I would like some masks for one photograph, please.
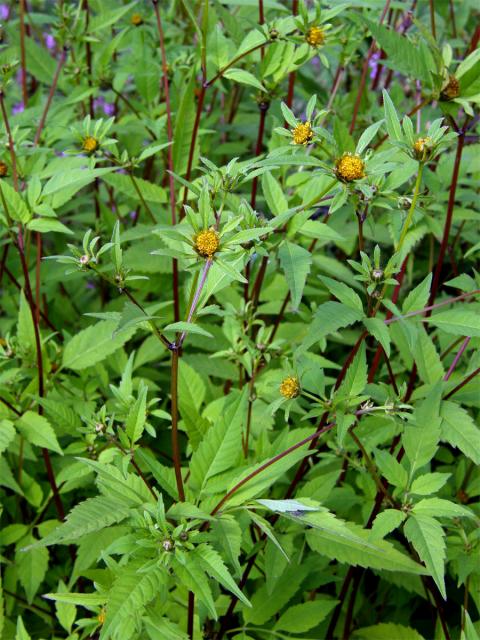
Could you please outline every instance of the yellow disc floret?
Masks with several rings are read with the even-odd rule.
[[[83,141],[82,145],[82,149],[88,153],[92,153],[96,151],[99,145],[99,143],[97,139],[91,136],[87,136]]]
[[[351,182],[363,178],[365,175],[365,166],[363,160],[357,155],[349,153],[344,153],[337,161],[335,167],[335,172],[339,180],[346,182]]]
[[[422,137],[417,139],[413,145],[413,149],[415,157],[420,160],[425,158],[427,154],[430,149],[431,143],[431,138],[427,136],[428,137]]]
[[[447,83],[444,87],[441,92],[441,99],[446,100],[450,100],[454,99],[458,97],[460,93],[460,87],[459,82],[454,75],[450,75]]]
[[[293,140],[294,144],[301,145],[306,145],[312,140],[313,136],[313,131],[311,125],[309,121],[303,123],[299,123],[293,130]]]
[[[131,17],[131,24],[135,26],[139,26],[143,24],[143,20],[142,16],[138,13],[134,13]]]
[[[217,232],[212,228],[208,229],[209,230],[204,230],[197,234],[194,240],[194,246],[198,254],[202,256],[207,258],[211,258],[219,248],[219,236]]]
[[[105,609],[102,609],[98,615],[97,618],[100,625],[103,625],[105,621],[106,616]]]
[[[6,162],[0,161],[0,177],[4,177],[7,175],[8,169]]]
[[[279,389],[282,396],[288,399],[292,399],[298,396],[300,392],[300,386],[298,378],[294,376],[287,376],[281,383]]]
[[[322,28],[317,26],[312,26],[308,31],[305,37],[307,43],[313,47],[318,47],[324,44],[325,38],[324,32]]]

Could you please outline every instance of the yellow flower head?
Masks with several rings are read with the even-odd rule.
[[[335,167],[335,172],[339,180],[346,182],[351,182],[363,178],[365,175],[365,166],[363,160],[357,155],[349,153],[344,153],[337,161]]]
[[[325,35],[323,29],[317,26],[312,26],[308,31],[305,37],[307,43],[313,47],[318,47],[324,44],[325,39]]]
[[[431,143],[431,139],[427,136],[428,137],[418,138],[414,144],[413,147],[414,154],[417,159],[424,159],[426,155],[430,148]]]
[[[94,152],[98,149],[99,143],[97,139],[91,136],[87,136],[83,141],[82,145],[82,149],[88,153],[92,153]]]
[[[1,161],[0,162],[0,177],[4,177],[7,175],[8,169],[8,168],[5,162]]]
[[[298,396],[300,392],[300,386],[298,378],[294,376],[287,376],[281,383],[279,389],[282,396],[288,399],[292,399]]]
[[[106,616],[105,609],[101,609],[101,610],[97,617],[99,624],[102,625],[104,624]]]
[[[131,17],[131,24],[135,26],[139,26],[143,24],[143,20],[142,16],[138,13],[134,13]]]
[[[293,130],[293,140],[294,144],[301,145],[299,144],[306,145],[311,141],[313,137],[313,131],[311,125],[309,121],[303,123],[299,123]]]
[[[197,252],[200,255],[207,258],[211,258],[219,248],[219,236],[217,232],[212,228],[208,229],[209,230],[204,230],[197,234],[194,240],[194,245]]]
[[[442,89],[441,94],[441,98],[445,100],[451,100],[458,97],[460,93],[460,87],[459,82],[454,75],[450,75],[447,85]]]

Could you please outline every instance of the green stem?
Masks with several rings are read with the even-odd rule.
[[[407,217],[402,230],[399,242],[396,248],[396,252],[400,253],[404,243],[407,234],[412,221],[415,208],[418,198],[423,174],[424,164],[423,162],[420,162],[416,181],[415,186],[413,198],[409,209]]]

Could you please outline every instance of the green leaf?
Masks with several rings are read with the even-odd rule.
[[[480,313],[471,309],[472,305],[469,305],[467,310],[463,304],[463,307],[453,309],[436,314],[428,318],[428,322],[438,327],[449,334],[460,336],[476,337],[480,337]]]
[[[383,97],[385,116],[386,126],[388,134],[391,140],[395,141],[399,141],[403,140],[402,132],[398,116],[396,110],[390,97],[387,91],[384,88],[383,93]]]
[[[30,220],[31,214],[22,196],[11,186],[6,182],[2,180],[0,187],[0,192],[2,193],[7,205],[9,214],[11,219],[25,224]],[[3,200],[2,202],[2,209],[3,207]]]
[[[320,279],[332,295],[336,297],[340,302],[353,309],[363,314],[364,313],[362,301],[359,295],[350,287],[344,283],[325,276],[320,276]]]
[[[17,622],[15,640],[31,640],[31,636],[28,633],[24,625],[22,618],[18,615]]]
[[[61,592],[57,593],[48,593],[43,596],[48,599],[68,604],[71,604],[88,607],[106,604],[107,598],[107,594],[93,593],[70,593]]]
[[[190,464],[190,485],[192,489],[201,492],[210,478],[229,469],[238,458],[241,447],[241,437],[243,424],[246,418],[247,398],[247,387],[244,390],[216,421],[214,425],[210,427],[201,443],[193,454]]]
[[[131,179],[128,175],[117,173],[111,173],[102,176],[102,181],[113,187],[117,191],[131,198],[136,202],[140,201],[138,193]],[[141,178],[135,176],[135,182],[144,199],[148,202],[158,204],[166,202],[167,198],[165,190],[159,186]]]
[[[442,420],[441,429],[441,440],[461,450],[463,454],[472,460],[476,465],[480,465],[480,431],[472,418],[468,412],[456,403],[449,401],[442,402],[441,413]]]
[[[146,418],[146,402],[148,387],[142,382],[139,387],[137,399],[130,409],[126,421],[125,429],[132,445],[138,441],[141,437],[145,426]]]
[[[15,558],[16,565],[20,582],[25,590],[28,602],[32,602],[39,588],[45,577],[48,566],[49,558],[49,554],[47,549],[43,547],[34,547],[27,550],[18,549]],[[29,537],[26,543],[37,542],[33,537]]]
[[[365,342],[363,341],[356,355],[348,368],[344,379],[338,391],[338,397],[352,397],[360,395],[367,385],[367,372],[366,351]]]
[[[402,307],[402,311],[404,314],[422,309],[426,306],[429,298],[432,278],[432,274],[430,273],[423,279],[421,283],[414,288],[406,297]]]
[[[249,624],[257,626],[263,625],[269,620],[288,603],[298,590],[308,573],[308,566],[297,564],[293,564],[286,568],[286,569],[277,581],[271,593],[268,592],[267,587],[265,583],[258,589],[254,593],[251,600],[253,608],[244,610],[243,614],[245,621]]]
[[[112,636],[127,637],[124,633],[124,624],[131,619],[139,619],[143,612],[145,606],[164,591],[166,596],[166,585],[168,574],[163,566],[158,566],[143,573],[138,573],[138,566],[127,566],[121,568],[120,573],[113,583],[108,595],[105,621],[101,629],[100,640],[106,640]]]
[[[71,632],[71,629],[76,617],[77,611],[75,604],[57,601],[55,603],[55,608],[58,620],[64,629],[69,633]],[[68,593],[68,590],[64,582],[60,580],[58,585],[59,593]]]
[[[242,530],[237,520],[232,516],[224,513],[220,518],[216,518],[211,524],[211,530],[218,547],[222,550],[223,554],[226,559],[235,569],[237,576],[241,573],[239,558],[241,551]]]
[[[440,426],[441,420],[439,416],[439,410],[442,386],[440,383],[434,386],[423,402],[419,405],[410,421],[410,426],[406,426],[402,438],[402,442],[407,456],[410,462],[410,477],[414,475],[415,470],[429,462],[435,454],[440,437]]]
[[[41,447],[49,449],[63,455],[55,433],[47,418],[32,411],[27,411],[17,420],[16,424],[17,428],[26,439],[30,443]]]
[[[202,566],[205,572],[221,584],[247,606],[251,606],[250,602],[244,595],[238,587],[229,572],[221,556],[217,551],[207,544],[202,544],[197,546],[193,554],[196,558],[199,565]]]
[[[262,176],[262,189],[267,204],[271,212],[275,215],[283,213],[289,209],[288,201],[279,182],[274,178],[270,172],[266,171]]]
[[[201,335],[206,337],[213,338],[213,335],[209,332],[197,325],[192,322],[181,321],[172,323],[164,327],[164,332],[183,332]]]
[[[405,519],[406,517],[406,513],[396,509],[386,509],[386,510],[377,515],[373,523],[372,530],[372,539],[382,538],[392,531],[398,528]]]
[[[96,178],[112,172],[115,168],[111,168],[106,168],[92,169],[88,168],[78,169],[73,169],[55,174],[48,180],[43,189],[43,196],[51,195],[68,190],[70,198],[80,189],[94,181]]]
[[[446,599],[446,593],[444,579],[445,542],[443,529],[438,521],[431,517],[423,515],[412,515],[408,519],[404,526],[404,531],[407,538],[413,546],[437,585],[443,598]]]
[[[191,76],[182,93],[176,115],[172,151],[174,172],[181,176],[185,174],[187,169],[190,146],[195,118],[195,110],[194,89],[196,85],[196,76],[193,71]],[[194,162],[192,166],[194,168],[196,163]],[[194,150],[194,159],[196,153]]]
[[[355,153],[361,155],[376,135],[383,123],[383,119],[381,121],[374,123],[365,129],[358,141]]]
[[[265,88],[257,78],[251,73],[245,70],[236,68],[229,68],[223,75],[223,77],[233,81],[239,83],[255,87],[257,89],[263,92],[267,92]]]
[[[49,218],[46,217],[42,218],[36,218],[29,221],[26,227],[32,231],[43,233],[55,232],[58,233],[73,234],[73,231],[66,226],[59,220],[55,218]]]
[[[418,477],[414,480],[409,491],[413,494],[420,495],[429,495],[438,491],[443,487],[451,475],[448,473],[443,473],[435,472],[433,473],[425,474]]]
[[[216,620],[218,617],[208,580],[205,574],[200,568],[197,562],[192,557],[190,560],[190,554],[186,555],[177,553],[172,560],[173,570],[178,578],[189,590],[193,592],[198,599],[206,608],[210,616]]]
[[[308,274],[312,263],[312,256],[308,250],[298,245],[286,241],[279,249],[279,257],[281,266],[284,272],[291,295],[292,307],[296,310],[300,303]]]
[[[354,631],[353,636],[356,640],[424,640],[424,638],[413,628],[394,623],[381,623],[376,625],[367,627],[363,627]]]
[[[75,506],[68,515],[65,522],[62,524],[40,542],[44,545],[49,545],[69,542],[74,541],[87,534],[98,531],[115,523],[120,522],[130,516],[130,508],[121,503],[117,500],[102,496],[89,498]]]
[[[384,50],[387,55],[386,60],[381,62],[387,67],[403,74],[410,78],[421,80],[427,86],[432,86],[431,71],[435,68],[432,56],[425,42],[420,41],[416,44],[411,39],[372,21],[364,18],[373,36],[377,42],[380,48]]]
[[[282,615],[274,627],[275,631],[284,631],[296,634],[306,632],[315,627],[326,618],[339,601],[324,597],[317,598],[313,601],[307,602],[289,607]]]
[[[118,333],[114,333],[118,323],[115,321],[102,321],[83,330],[76,334],[65,346],[63,356],[62,367],[72,369],[76,371],[84,369],[100,362],[113,353],[119,348],[125,344],[135,332],[135,328],[130,328]]]
[[[455,518],[462,517],[475,518],[474,514],[468,509],[449,500],[434,497],[432,498],[426,498],[414,505],[413,512],[416,514],[434,517],[440,517]]]
[[[407,486],[408,476],[406,469],[396,460],[396,458],[386,451],[377,449],[375,453],[375,461],[381,473],[391,485],[401,488],[405,488]]]
[[[390,335],[388,327],[381,319],[372,317],[373,318],[364,318],[363,322],[366,328],[369,332],[380,344],[386,353],[387,357],[390,357]]]
[[[312,549],[320,554],[343,563],[381,570],[424,574],[425,570],[422,566],[397,549],[389,542],[385,540],[375,540],[372,545],[371,531],[363,529],[357,525],[349,522],[344,524],[353,536],[362,538],[365,544],[360,544],[347,537],[339,537],[323,531],[313,530],[306,533],[307,542]]]
[[[0,421],[0,454],[7,450],[7,449],[13,440],[15,436],[15,430],[13,424],[10,420],[4,419]]]
[[[350,325],[362,319],[363,314],[343,304],[332,301],[328,301],[318,307],[313,320],[310,324],[307,334],[302,343],[301,349],[306,350],[313,344],[330,334],[335,332],[339,329]]]

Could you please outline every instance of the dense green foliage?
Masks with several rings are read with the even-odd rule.
[[[479,508],[480,310],[478,179],[480,175],[477,108],[480,98],[480,53],[475,0],[304,2],[281,0],[22,0],[1,6],[0,290],[0,637],[6,640],[97,638],[101,640],[302,639],[478,640],[480,636]]]

